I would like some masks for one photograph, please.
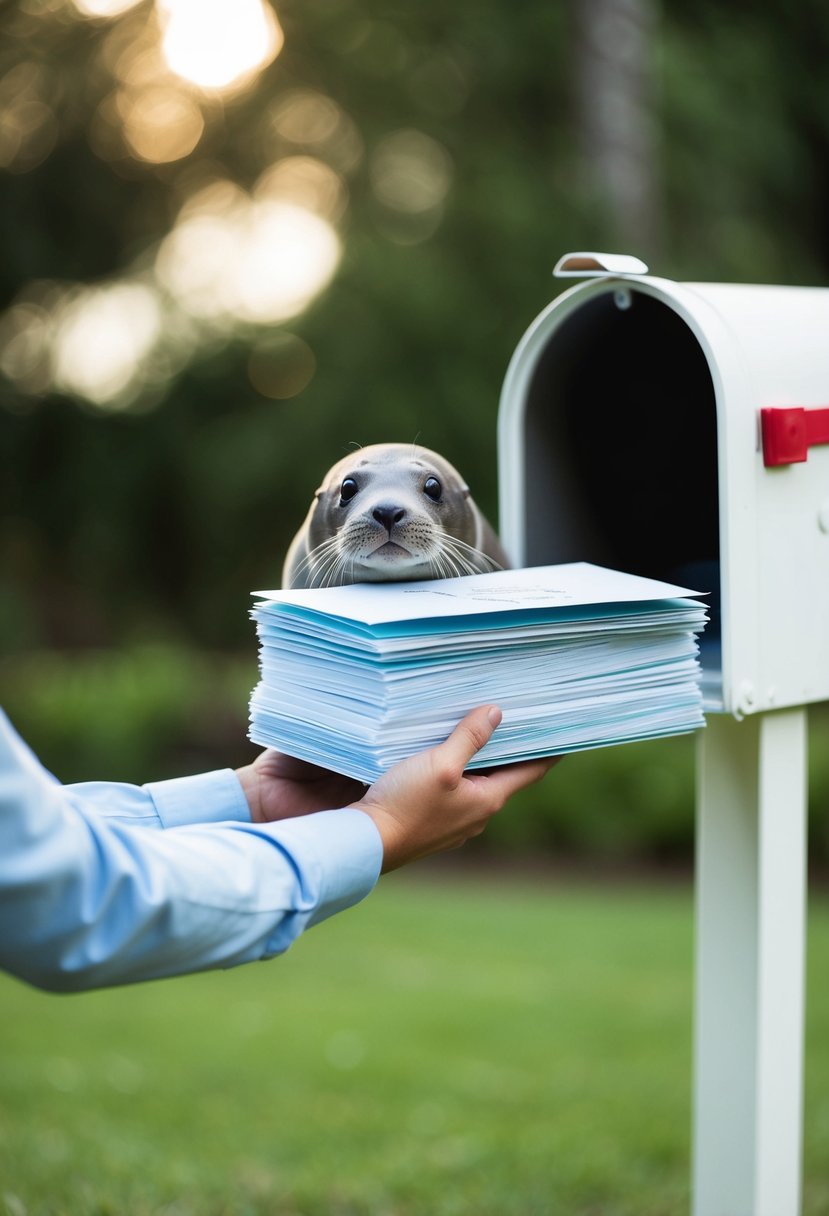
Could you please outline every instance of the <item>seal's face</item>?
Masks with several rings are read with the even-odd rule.
[[[362,449],[337,463],[328,473],[288,557],[284,581],[291,586],[330,586],[356,582],[440,578],[480,572],[505,564],[483,552],[484,530],[491,535],[457,470],[436,453],[402,444],[382,444]]]

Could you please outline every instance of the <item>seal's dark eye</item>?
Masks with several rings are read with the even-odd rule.
[[[359,488],[355,479],[351,478],[347,478],[342,482],[340,494],[341,504],[349,502],[356,494]]]
[[[442,486],[438,479],[434,477],[429,477],[424,484],[424,493],[434,501],[439,501],[442,494]]]

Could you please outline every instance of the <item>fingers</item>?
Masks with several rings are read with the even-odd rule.
[[[318,768],[310,763],[295,757],[269,749],[259,757],[260,766],[270,775],[274,774],[289,780],[307,780],[323,774],[324,770]]]
[[[486,781],[492,793],[497,795],[502,805],[517,792],[541,780],[549,770],[563,758],[558,756],[520,762],[474,775],[477,779]]]
[[[457,783],[478,752],[489,742],[503,715],[499,707],[490,705],[476,707],[464,717],[444,743],[438,746],[437,751],[446,765],[445,771],[448,784]],[[562,757],[546,757],[541,759],[520,762],[489,771],[483,778],[490,783],[490,792],[499,796],[505,803],[516,791],[538,782]]]
[[[383,846],[383,871],[387,872],[415,859],[456,847],[482,832],[491,818],[514,793],[540,779],[556,760],[550,759],[528,761],[499,768],[485,774],[473,773],[465,777],[465,770],[478,752],[488,743],[501,720],[501,710],[495,706],[483,704],[467,714],[444,742],[426,752],[412,756],[390,769],[353,806],[371,817],[379,831]]]
[[[500,709],[496,706],[479,706],[467,714],[455,728],[445,742],[439,745],[437,749],[449,772],[455,771],[458,779],[476,753],[484,747],[503,718]]]

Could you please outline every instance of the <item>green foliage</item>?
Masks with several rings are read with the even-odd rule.
[[[690,1128],[693,915],[689,889],[582,886],[553,880],[446,878],[391,876],[364,905],[314,930],[282,960],[232,971],[68,998],[39,994],[7,979],[2,982],[5,1063],[0,1078],[0,1211],[40,1216],[60,1212],[146,1216],[167,1211],[186,1216],[380,1216],[501,1216],[680,1214],[688,1209]],[[804,1216],[823,1216],[829,1199],[824,1138],[829,1094],[829,1003],[823,977],[829,964],[829,908],[821,897],[812,904],[807,1025]]]
[[[18,730],[36,750],[43,763],[63,781],[112,780],[137,783],[248,762],[259,750],[245,743],[248,697],[257,677],[254,645],[248,659],[158,644],[147,644],[115,651],[71,652],[30,652],[17,661],[0,662],[0,679],[4,692],[4,707]]]

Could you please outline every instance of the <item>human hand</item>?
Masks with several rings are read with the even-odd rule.
[[[252,821],[262,823],[300,816],[324,810],[341,808],[361,796],[365,789],[365,784],[301,760],[284,755],[270,748],[260,754],[254,762],[236,771],[249,805]]]
[[[500,708],[484,705],[468,713],[444,743],[413,756],[391,768],[352,805],[370,816],[380,832],[384,850],[383,873],[417,859],[459,846],[483,831],[492,816],[519,790],[540,780],[560,757],[524,762],[476,773],[464,774],[464,770],[474,756],[488,741],[502,718]]]

